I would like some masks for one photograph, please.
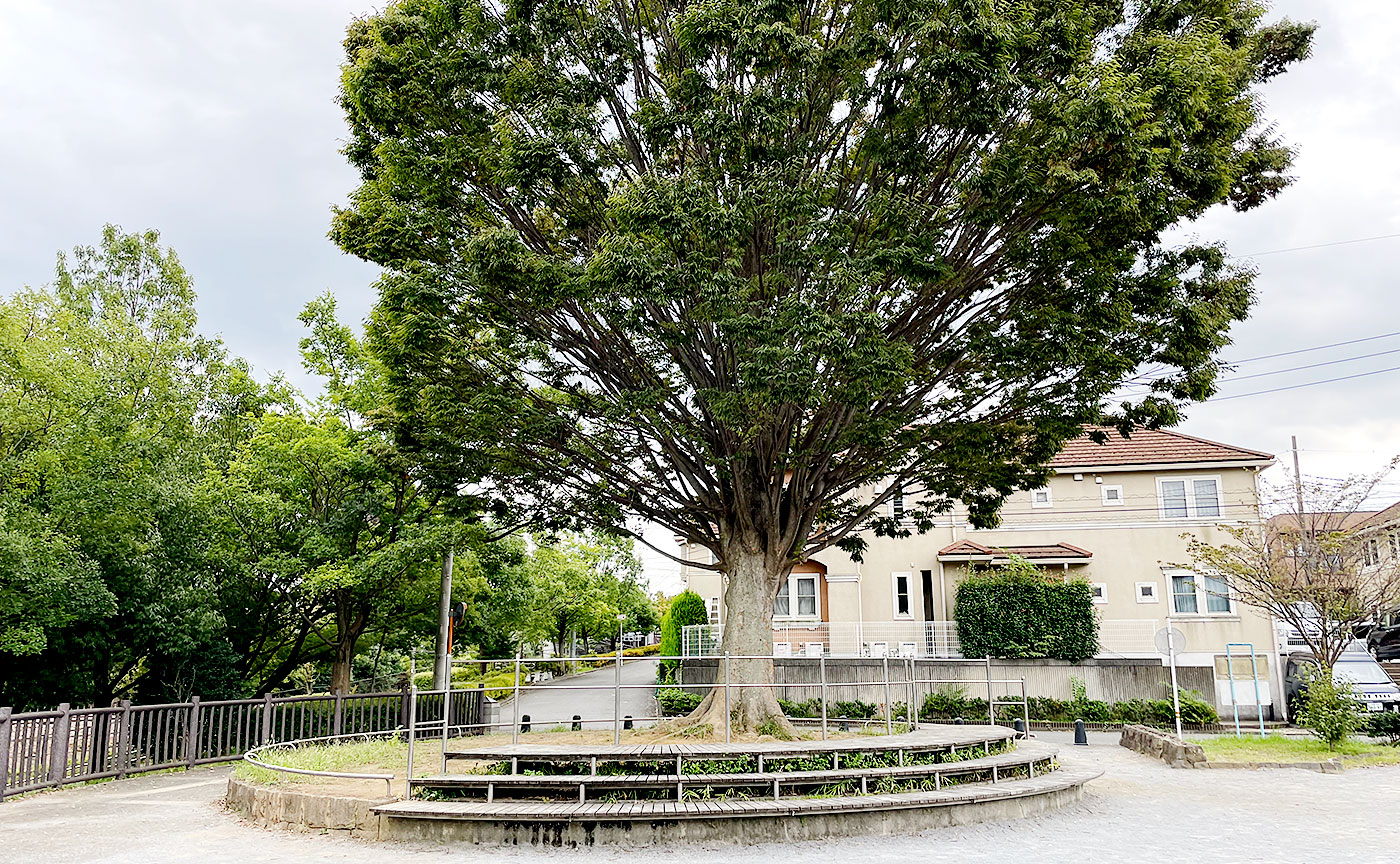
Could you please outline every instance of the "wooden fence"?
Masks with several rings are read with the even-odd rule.
[[[236,760],[252,747],[316,737],[389,732],[408,727],[410,695],[408,691],[346,695],[322,695],[202,702],[196,697],[189,703],[133,706],[128,700],[109,708],[70,709],[66,702],[56,710],[15,714],[9,707],[0,707],[0,797],[46,788],[151,771]],[[452,690],[451,723],[469,734],[479,733],[482,720],[483,690]],[[418,738],[440,735],[445,700],[442,692],[417,693]]]

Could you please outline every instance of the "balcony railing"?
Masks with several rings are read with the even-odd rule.
[[[961,656],[955,621],[881,621],[877,622],[842,622],[776,623],[773,627],[773,654],[778,656],[957,658]],[[1099,631],[1100,657],[1158,657],[1153,638],[1161,623],[1153,619],[1109,619],[1101,622]],[[688,657],[720,656],[723,625],[695,625],[685,627],[682,634],[682,655]]]

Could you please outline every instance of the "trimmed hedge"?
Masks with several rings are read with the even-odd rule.
[[[1092,591],[1087,581],[1080,579],[1065,581],[1045,574],[1028,561],[1013,556],[1007,565],[988,570],[974,571],[960,584],[956,592],[955,615],[962,654],[967,657],[1030,658],[1050,658],[1078,661],[1094,656],[1098,650],[1098,622],[1093,610]]]
[[[682,636],[684,627],[709,623],[709,614],[704,599],[694,592],[688,590],[682,592],[673,599],[662,621],[659,653],[664,656],[679,656],[682,651]],[[662,660],[658,673],[658,679],[663,682],[672,681],[680,661],[672,660]]]
[[[1031,697],[1028,701],[1030,720],[1067,723],[1078,719],[1104,723],[1118,722],[1168,727],[1175,723],[1171,698],[1149,700],[1137,699],[1111,703],[1084,698],[1081,692],[1074,699],[1064,700],[1045,697]],[[922,720],[948,720],[960,718],[973,722],[985,722],[989,715],[986,699],[967,697],[960,688],[943,688],[927,696],[918,713]],[[1197,692],[1184,690],[1179,693],[1183,722],[1191,724],[1211,724],[1219,721],[1217,710]],[[998,707],[998,719],[1010,721],[1021,717],[1021,707],[1004,705]]]

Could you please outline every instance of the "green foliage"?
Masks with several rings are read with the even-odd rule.
[[[1350,681],[1337,682],[1330,669],[1319,666],[1308,665],[1301,670],[1306,686],[1302,708],[1296,719],[1299,724],[1308,729],[1331,750],[1336,750],[1346,743],[1358,731],[1364,727],[1365,718]]]
[[[779,697],[777,701],[784,714],[791,718],[816,718],[821,716],[821,700],[816,697],[801,701],[794,701]]]
[[[661,622],[660,647],[660,655],[672,657],[680,656],[683,648],[682,640],[685,627],[706,624],[710,622],[705,600],[693,591],[685,590],[672,599],[668,609]],[[673,660],[661,661],[660,674],[667,680],[673,680],[675,672],[681,661]]]
[[[1091,657],[1098,651],[1098,625],[1089,584],[1079,579],[1066,581],[1046,574],[1025,559],[1013,556],[1007,565],[971,572],[957,588],[955,606],[958,634],[963,654],[970,657],[1038,658],[1045,657],[1077,661]]]
[[[663,716],[680,716],[689,714],[697,708],[703,699],[702,695],[690,693],[678,687],[660,687],[656,692],[657,701]]]
[[[1072,697],[1068,701],[1045,697],[1030,697],[1028,707],[1031,720],[1054,722],[1070,722],[1081,719],[1087,722],[1122,723],[1138,723],[1169,728],[1175,720],[1170,697],[1152,700],[1137,699],[1111,703],[1087,699],[1081,679],[1072,679]],[[984,723],[988,716],[986,699],[966,697],[963,689],[945,685],[926,697],[920,711],[920,718],[927,720],[961,719]],[[1219,721],[1217,710],[1196,691],[1181,691],[1180,700],[1183,722],[1191,724],[1213,724]],[[998,719],[1005,722],[1021,717],[1020,706],[999,706]]]
[[[840,719],[865,720],[874,718],[880,711],[879,706],[858,700],[834,701],[828,716]]]
[[[905,534],[884,506],[896,484],[909,493],[905,517],[922,530],[961,500],[975,525],[990,525],[1007,494],[1045,481],[1048,460],[1087,423],[1168,424],[1213,391],[1219,350],[1252,301],[1252,273],[1216,244],[1180,244],[1172,230],[1222,204],[1251,209],[1285,188],[1292,155],[1265,118],[1258,86],[1309,52],[1310,26],[1265,22],[1257,0],[1202,3],[956,2],[783,4],[599,5],[584,10],[553,0],[500,8],[483,0],[406,0],[351,24],[339,95],[351,132],[344,151],[360,181],[331,228],[340,248],[385,267],[370,337],[387,366],[396,410],[435,465],[484,460],[498,493],[543,520],[619,528],[635,514],[709,549],[726,575],[759,595],[794,563],[833,543],[858,554],[870,533]],[[1165,368],[1140,398],[1108,398],[1145,365]],[[766,628],[765,601],[730,626]],[[1036,640],[1020,649],[1045,656],[1064,650]]]
[[[1389,744],[1393,746],[1400,746],[1400,712],[1392,711],[1383,711],[1369,716],[1366,728],[1366,733],[1371,736],[1384,739]]]

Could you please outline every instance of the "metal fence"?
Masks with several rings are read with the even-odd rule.
[[[304,739],[386,732],[409,728],[412,713],[422,722],[442,721],[445,697],[442,692],[416,694],[416,710],[410,710],[415,695],[406,690],[368,694],[320,695],[202,702],[196,697],[186,704],[132,705],[128,700],[109,708],[70,709],[66,702],[54,710],[14,714],[9,707],[0,707],[0,798],[30,791],[131,774],[235,760],[254,747]],[[450,716],[479,723],[483,713],[483,691],[477,688],[451,691]]]

